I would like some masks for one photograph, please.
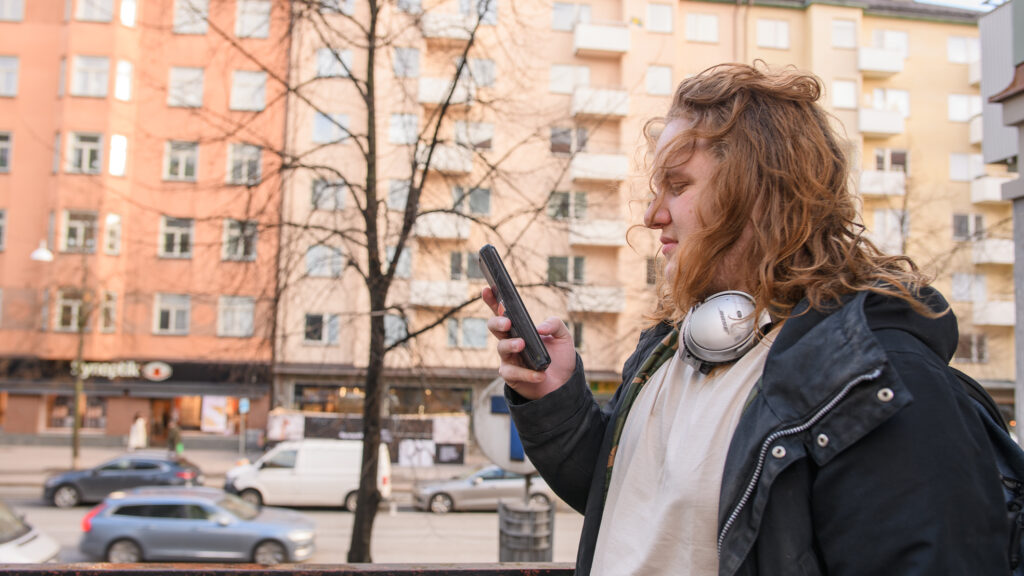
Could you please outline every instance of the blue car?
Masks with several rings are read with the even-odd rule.
[[[204,479],[200,468],[186,459],[175,454],[161,451],[127,453],[90,469],[63,472],[50,477],[44,482],[43,500],[65,509],[79,504],[98,502],[112,492],[144,486],[163,485],[185,486],[201,485]]]
[[[79,544],[80,551],[87,556],[113,563],[133,563],[147,561],[253,562],[264,565],[299,562],[309,559],[315,550],[315,526],[308,517],[292,510],[270,507],[258,509],[235,496],[214,488],[147,487],[112,494],[82,519],[83,534]]]

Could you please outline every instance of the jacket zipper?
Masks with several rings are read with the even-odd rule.
[[[811,427],[833,409],[856,386],[865,381],[877,379],[881,372],[881,368],[877,368],[871,372],[858,376],[848,383],[823,407],[803,423],[797,426],[774,432],[767,437],[762,444],[754,472],[740,500],[722,527],[717,543],[718,555],[720,557],[723,542],[728,532],[749,500],[759,480],[770,446],[780,438],[802,432]]]

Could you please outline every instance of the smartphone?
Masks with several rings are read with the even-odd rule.
[[[480,249],[478,255],[481,270],[497,300],[503,305],[505,316],[511,320],[510,335],[524,340],[525,346],[520,356],[524,364],[532,370],[543,371],[550,363],[550,357],[522,300],[503,263],[497,250],[493,245],[487,244]]]

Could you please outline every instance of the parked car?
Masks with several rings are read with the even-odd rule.
[[[204,487],[145,487],[111,494],[82,519],[83,534],[79,544],[80,551],[87,556],[115,563],[132,563],[144,561],[179,561],[200,560],[206,562],[242,561],[270,565],[307,560],[313,555],[315,535],[313,521],[294,510],[270,507],[259,509],[220,489]]]
[[[417,484],[413,491],[415,508],[423,510],[429,510],[435,513],[442,514],[455,510],[497,510],[499,500],[504,499],[524,498],[526,494],[525,479],[523,475],[507,471],[497,466],[489,466],[470,474],[449,480]],[[529,501],[536,504],[546,506],[556,501],[556,497],[548,486],[539,475],[531,475]]]
[[[257,506],[264,504],[287,506],[343,506],[350,511],[355,511],[362,464],[362,442],[356,440],[305,439],[280,443],[252,464],[245,462],[226,472],[224,489]],[[390,454],[386,444],[380,443],[377,483],[382,497],[388,499],[391,493],[391,471]]]
[[[60,508],[72,507],[82,503],[98,502],[112,492],[143,486],[162,485],[188,486],[202,484],[204,478],[198,466],[182,457],[168,452],[153,451],[149,452],[135,452],[123,455],[103,463],[91,469],[64,472],[50,477],[44,482],[43,499]]]
[[[60,549],[59,545],[54,539],[38,530],[26,522],[23,516],[17,513],[4,502],[0,500],[0,565],[23,563],[39,564],[54,561]]]

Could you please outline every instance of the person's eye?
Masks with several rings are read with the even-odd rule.
[[[677,196],[683,193],[689,187],[689,183],[680,181],[669,182],[667,187],[667,191],[673,195]]]

